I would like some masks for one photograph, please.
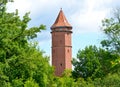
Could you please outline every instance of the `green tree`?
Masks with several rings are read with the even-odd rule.
[[[115,14],[114,12],[114,17],[113,17],[109,19],[104,19],[102,22],[102,27],[103,31],[107,37],[106,38],[105,40],[101,41],[102,46],[106,48],[106,49],[115,53],[116,53],[120,54],[120,9],[116,9]]]
[[[93,83],[95,87],[119,87],[120,85],[120,78],[119,74],[115,73],[113,74],[109,74],[102,79],[98,78],[100,79],[95,79]]]
[[[77,87],[76,81],[75,83],[74,80],[71,76],[71,71],[69,70],[65,70],[62,76],[60,77],[55,77],[54,79],[54,83],[50,86],[48,87]]]
[[[101,77],[102,76],[101,73],[102,72],[101,69],[102,67],[99,61],[99,55],[98,57],[99,53],[99,49],[95,46],[91,46],[87,47],[83,50],[79,50],[77,55],[77,59],[73,59],[73,63],[74,69],[72,73],[73,75],[73,77],[77,78],[81,77],[85,78],[92,77]]]
[[[114,12],[114,17],[113,17],[109,19],[104,19],[102,22],[102,27],[104,34],[105,32],[106,38],[106,39],[102,41],[101,42],[102,46],[108,50],[112,56],[113,59],[115,59],[111,61],[111,62],[113,66],[113,71],[116,72],[118,70],[120,70],[119,66],[120,68],[120,9],[118,8],[119,9],[115,9]],[[108,58],[111,59],[111,56]]]
[[[31,78],[29,79],[25,82],[24,87],[39,87],[39,85]]]
[[[18,15],[18,10],[16,10],[16,12],[11,13],[7,13],[6,10],[6,3],[10,0],[0,0],[0,87],[2,84],[2,87],[11,87],[9,86],[16,87],[21,87],[26,86],[24,87],[29,87],[28,83],[29,84],[32,86],[32,84],[36,84],[36,87],[38,87],[38,85],[41,87],[45,87],[48,85],[49,85],[53,78],[53,69],[49,64],[49,59],[47,56],[43,56],[43,52],[38,48],[37,47],[36,43],[30,43],[29,40],[34,38],[37,37],[37,33],[41,32],[41,30],[45,30],[45,25],[41,25],[38,27],[36,27],[28,28],[28,23],[31,19],[29,17],[29,13],[26,13],[21,20],[19,16]],[[30,80],[28,79],[31,78]]]
[[[116,72],[117,69],[120,68],[116,65],[116,66],[114,65],[113,64],[115,60],[118,55],[114,54],[110,54],[112,53],[106,50],[101,48],[97,48],[96,46],[90,46],[88,47],[87,47],[83,50],[79,50],[77,56],[77,58],[72,60],[74,68],[74,69],[72,73],[73,77],[76,79],[80,77],[85,78],[85,79],[89,77],[93,79],[94,80],[96,78],[102,78],[110,73],[115,72]],[[117,67],[118,67],[119,68],[115,68]]]

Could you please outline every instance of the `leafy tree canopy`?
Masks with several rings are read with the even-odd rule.
[[[105,46],[107,50],[120,54],[120,9],[116,9],[114,15],[114,17],[109,19],[104,19],[102,22],[102,27],[103,31],[107,37],[108,38],[102,41],[101,42],[101,43],[104,48]]]
[[[38,27],[34,27],[28,28],[28,23],[31,19],[29,17],[29,13],[26,13],[21,20],[19,16],[18,15],[18,10],[15,11],[17,12],[10,13],[6,12],[6,2],[7,4],[8,0],[0,0],[0,87],[2,84],[2,87],[23,87],[23,84],[25,87],[29,87],[31,84],[31,87],[34,85],[37,87],[38,87],[38,85],[42,87],[46,87],[52,80],[53,76],[53,70],[51,66],[49,65],[48,61],[48,57],[44,56],[42,51],[36,47],[36,44],[27,42],[29,41],[29,40],[34,38],[37,37],[37,33],[41,32],[41,30],[45,30],[45,25],[41,25]]]
[[[79,77],[85,78],[85,79],[89,77],[93,79],[98,78],[102,78],[104,76],[108,75],[110,73],[115,73],[119,72],[120,68],[120,9],[117,9],[115,12],[115,17],[108,19],[104,19],[102,22],[102,27],[103,31],[106,36],[106,38],[105,39],[101,41],[102,48],[98,48],[95,46],[89,46],[82,50],[79,50],[77,54],[77,58],[75,59],[73,59],[73,63],[74,69],[72,73],[74,78],[81,78]]]

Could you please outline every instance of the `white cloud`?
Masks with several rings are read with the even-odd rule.
[[[87,11],[84,13],[78,13],[74,14],[71,18],[72,18],[73,24],[76,28],[79,28],[75,30],[77,31],[75,32],[94,32],[98,31],[98,27],[100,26],[101,22],[101,20],[105,18],[107,13],[107,11],[94,11],[90,10],[92,11]],[[78,29],[81,28],[83,29]]]
[[[11,12],[15,11],[15,9],[18,9],[21,17],[22,16],[25,14],[25,13],[30,11],[32,15],[35,15],[40,13],[43,12],[47,11],[47,9],[49,9],[57,4],[58,4],[60,3],[56,0],[48,1],[50,0],[33,0],[35,1],[31,0],[16,0],[12,3],[8,3],[7,8],[8,6],[8,11]]]
[[[16,8],[17,9],[19,10],[19,15],[22,16],[27,12],[31,11],[30,10],[31,4],[33,3],[26,1],[28,0],[15,0],[15,2],[13,3],[8,3],[7,6],[7,11],[10,12],[14,12]]]
[[[111,9],[110,7],[105,7],[106,4],[111,4],[112,0],[108,0],[110,1],[106,0],[107,1],[100,0],[86,0],[86,4],[85,2],[84,7],[83,9],[78,9],[78,11],[76,11],[72,16],[71,14],[71,19],[73,24],[75,28],[75,33],[79,33],[92,32],[98,32],[100,31],[101,21],[102,20],[106,17]]]

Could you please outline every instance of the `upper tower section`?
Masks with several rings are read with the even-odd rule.
[[[63,9],[61,9],[56,20],[52,26],[51,27],[52,30],[58,28],[67,28],[71,30],[72,28],[72,27],[68,22],[62,10]]]

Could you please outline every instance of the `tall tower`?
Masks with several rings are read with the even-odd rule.
[[[52,42],[52,64],[55,68],[55,75],[60,76],[61,76],[65,69],[72,69],[72,63],[71,65],[72,55],[72,50],[71,39],[72,27],[68,22],[62,10],[63,9],[61,9],[56,20],[52,26],[51,26]]]

